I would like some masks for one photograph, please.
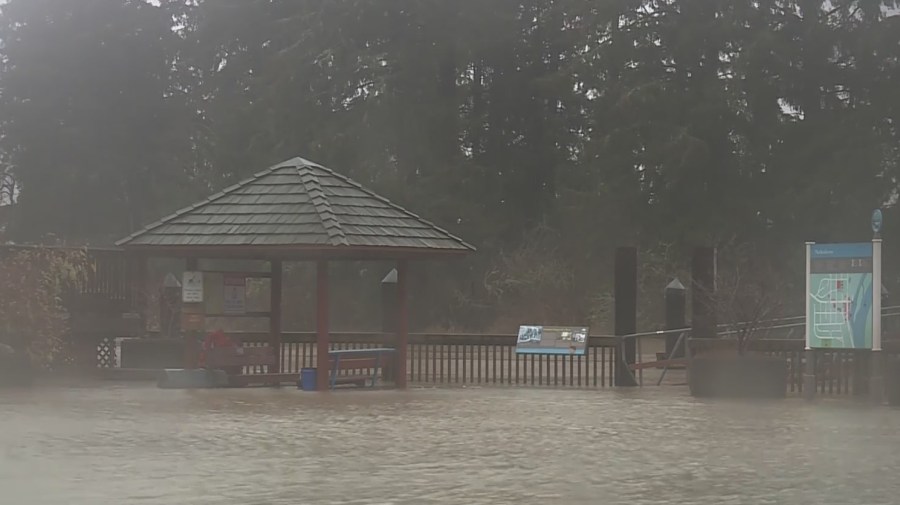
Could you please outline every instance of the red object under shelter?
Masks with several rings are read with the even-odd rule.
[[[117,245],[140,257],[180,257],[195,265],[199,258],[211,259],[228,258],[267,260],[271,265],[270,345],[278,355],[281,349],[282,261],[311,261],[317,264],[317,389],[328,389],[329,314],[328,265],[330,261],[392,261],[397,265],[397,329],[393,341],[396,347],[395,384],[405,388],[408,330],[409,262],[413,260],[458,257],[472,252],[476,249],[459,238],[367,189],[343,175],[316,163],[300,158],[294,158],[262,171],[245,180],[156,222],[119,241]]]

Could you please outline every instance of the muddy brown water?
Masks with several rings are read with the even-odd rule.
[[[629,390],[564,390],[515,388],[413,389],[409,391],[352,391],[324,394],[285,389],[170,391],[143,385],[92,384],[75,387],[40,387],[25,391],[0,391],[0,503],[21,505],[186,504],[649,504],[895,504],[900,502],[900,479],[893,474],[900,465],[900,410],[872,408],[843,401],[821,401],[810,405],[798,400],[751,403],[693,400],[680,388]]]

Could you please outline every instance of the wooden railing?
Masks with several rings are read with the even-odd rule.
[[[604,387],[613,385],[615,362],[615,339],[611,337],[591,337],[586,354],[581,356],[569,355],[527,355],[515,353],[516,335],[410,334],[407,369],[410,381],[418,384],[453,385],[524,385],[568,387]],[[314,367],[316,362],[315,333],[289,332],[282,335],[281,369],[287,373],[298,373],[302,367]],[[332,333],[330,337],[332,350],[369,348],[392,345],[390,340],[377,333]],[[267,345],[268,334],[232,334],[248,346]]]
[[[865,394],[868,389],[869,361],[870,352],[865,350],[817,350],[814,352],[817,393],[825,395],[840,395]],[[749,342],[749,351],[784,358],[788,365],[788,393],[802,393],[804,368],[807,356],[804,350],[805,344],[803,340],[789,339],[762,339]],[[710,352],[732,349],[735,345],[733,340],[721,339],[692,339],[691,348],[694,355]],[[884,351],[889,360],[895,358],[900,354],[900,341],[890,340],[884,342]]]
[[[616,366],[616,337],[590,337],[587,352],[584,356],[515,354],[515,335],[435,334],[410,334],[407,369],[410,382],[422,385],[505,385],[596,388],[613,386]],[[825,395],[864,394],[869,368],[869,355],[867,351],[820,351],[815,352],[817,384],[817,393]],[[803,373],[806,356],[803,341],[791,339],[763,339],[751,342],[750,351],[783,358],[788,366],[788,393],[802,393]],[[281,368],[285,373],[299,373],[301,368],[316,366],[316,335],[311,332],[287,332],[282,335]],[[390,339],[378,333],[331,333],[331,349],[359,349],[392,345]],[[691,351],[694,355],[733,349],[734,341],[726,339],[691,339]],[[260,333],[230,334],[248,346],[268,345],[269,335]],[[112,339],[104,339],[98,348],[103,359],[98,365],[113,367]],[[900,355],[900,341],[886,341],[885,353],[892,358]],[[159,339],[170,346],[173,340]],[[263,371],[248,369],[247,374]]]

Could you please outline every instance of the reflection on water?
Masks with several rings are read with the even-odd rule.
[[[892,474],[900,463],[900,411],[826,402],[808,405],[798,400],[751,404],[695,401],[678,389],[631,391],[587,391],[520,389],[477,389],[390,391],[350,391],[331,394],[305,393],[292,389],[169,391],[149,387],[107,385],[88,388],[45,388],[28,391],[0,391],[0,502],[14,504],[325,504],[807,504],[896,504],[900,483]]]

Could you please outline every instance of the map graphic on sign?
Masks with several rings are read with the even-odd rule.
[[[872,347],[873,296],[872,245],[868,243],[853,244],[813,244],[810,249],[810,269],[807,318],[810,348],[868,349]]]
[[[586,353],[587,343],[589,336],[589,331],[587,327],[551,327],[524,325],[519,327],[516,352],[522,354],[559,354],[582,355]]]

